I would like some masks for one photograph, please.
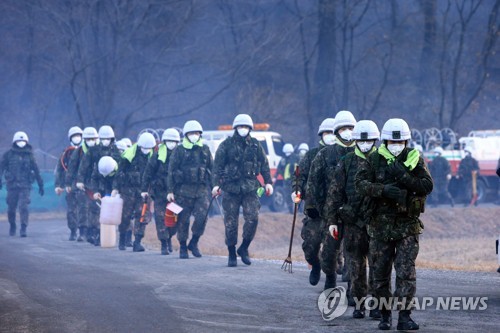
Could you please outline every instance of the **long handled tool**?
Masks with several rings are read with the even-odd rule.
[[[474,170],[472,172],[472,200],[471,198],[470,206],[476,205],[477,203],[478,198],[477,187],[477,172],[478,171]]]
[[[212,196],[210,202],[205,216],[204,221],[207,221],[210,210],[212,206],[214,199],[218,196],[216,195],[217,196]]]
[[[289,272],[289,273],[293,273],[292,266],[292,262],[291,255],[293,242],[294,232],[299,203],[295,202],[297,203],[294,203],[294,209],[293,218],[289,248],[288,255],[284,261],[281,267],[281,269],[282,269]],[[297,180],[298,178],[299,172],[299,168],[300,167],[296,166],[295,171],[295,176]],[[298,193],[298,189],[296,185],[295,192],[297,195]]]

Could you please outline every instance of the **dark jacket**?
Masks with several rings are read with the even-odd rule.
[[[168,169],[172,155],[174,150],[168,150],[165,144],[160,144],[157,152],[149,159],[145,170],[142,179],[141,192],[150,192],[154,200],[156,196],[167,196]]]
[[[21,148],[14,144],[13,144],[11,149],[5,152],[0,163],[0,185],[1,183],[2,176],[4,176],[7,184],[7,190],[12,189],[31,189],[33,183],[36,179],[39,188],[43,188],[43,181],[40,175],[39,169],[32,151],[32,146],[28,144]]]
[[[72,146],[68,146],[63,152],[60,157],[57,164],[56,168],[55,181],[55,187],[65,188],[66,184],[66,175],[69,168],[69,165],[71,157],[74,152],[76,152],[78,147]]]
[[[141,190],[141,186],[142,176],[148,162],[148,159],[152,156],[152,152],[148,154],[143,154],[137,144],[134,144],[133,146],[127,149],[119,160],[118,165],[118,170],[113,181],[113,189],[116,189],[120,192],[127,192],[130,194],[138,194]]]

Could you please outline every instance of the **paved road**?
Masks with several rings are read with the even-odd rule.
[[[8,224],[0,222],[0,332],[235,332],[363,332],[376,330],[377,322],[369,319],[355,320],[351,318],[351,308],[341,317],[328,322],[323,320],[316,306],[321,286],[308,286],[308,269],[303,265],[295,264],[295,273],[290,275],[280,270],[281,263],[266,261],[255,261],[249,268],[240,263],[237,268],[226,268],[226,258],[204,256],[200,259],[180,260],[175,255],[161,256],[157,251],[135,252],[98,248],[85,244],[66,241],[67,231],[63,221],[35,221],[28,229],[28,238],[7,237]],[[500,273],[483,273],[418,270],[418,296],[488,296],[487,309],[483,311],[437,311],[431,308],[414,314],[415,320],[420,323],[422,332],[444,332],[463,331],[496,332],[500,326]]]

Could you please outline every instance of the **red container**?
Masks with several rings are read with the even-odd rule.
[[[175,227],[175,226],[177,222],[177,215],[168,209],[166,209],[164,222],[166,227]]]

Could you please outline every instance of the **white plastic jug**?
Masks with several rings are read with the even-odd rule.
[[[114,197],[106,196],[101,199],[101,208],[99,221],[101,225],[103,224],[114,225],[118,225],[121,223],[123,204],[123,199],[118,195]]]
[[[116,246],[116,225],[102,224],[100,226],[100,239],[101,247],[105,248],[114,247]]]

